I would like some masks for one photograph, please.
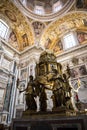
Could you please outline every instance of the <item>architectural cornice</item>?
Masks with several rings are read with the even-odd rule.
[[[86,52],[87,54],[87,44],[85,44],[75,47],[73,47],[73,48],[66,51],[62,53],[57,55],[57,59],[59,63],[60,62],[64,61],[64,58],[66,60],[72,58],[73,56],[77,57],[76,56],[85,54]]]

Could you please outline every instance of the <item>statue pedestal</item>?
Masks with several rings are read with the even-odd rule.
[[[68,130],[66,129],[71,130],[87,130],[87,124],[86,126],[87,120],[87,115],[84,115],[70,116],[71,115],[67,116],[62,114],[52,113],[48,112],[50,113],[45,112],[47,113],[34,113],[33,111],[31,115],[29,111],[26,111],[21,119],[13,119],[12,126],[11,125],[12,130],[20,130],[18,129],[25,130]]]
[[[76,112],[73,110],[66,109],[66,107],[64,106],[60,106],[62,107],[53,108],[52,111],[37,111],[39,112],[32,110],[25,110],[23,113],[21,118],[26,118],[27,119],[31,117],[38,117],[36,118],[41,117],[45,117],[49,116],[49,117],[53,116],[57,116],[55,115],[62,117],[60,116],[65,116],[69,115],[67,116],[76,115]]]
[[[54,115],[61,116],[66,116],[67,111],[66,113],[65,109],[60,109],[62,110],[54,109],[56,110],[51,112],[51,111],[42,112],[44,111],[37,111],[39,112],[27,110],[23,112],[22,117],[23,118],[27,119],[28,118],[32,116],[33,117],[38,117],[36,118],[41,117],[46,117],[47,119],[47,116],[56,116]]]

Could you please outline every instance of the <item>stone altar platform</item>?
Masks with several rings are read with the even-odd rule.
[[[55,113],[38,113],[34,114],[36,113],[29,114],[27,111],[26,115],[27,113],[27,116],[23,116],[22,118],[18,119],[13,119],[12,126],[11,125],[11,130],[20,130],[18,129],[23,130],[87,130],[87,115],[82,114],[72,115],[66,115],[62,114],[62,115],[58,113],[59,114]]]

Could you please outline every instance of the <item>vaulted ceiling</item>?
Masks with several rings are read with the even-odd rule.
[[[57,19],[55,18],[65,13],[69,10],[70,10],[73,5],[75,4],[75,0],[14,0],[15,4],[19,7],[20,6],[21,11],[25,12],[26,15],[31,18],[34,19],[41,21],[51,21],[55,19]],[[42,13],[40,11],[41,9]],[[34,12],[38,11],[37,12],[37,13]]]
[[[60,44],[60,37],[66,32],[71,31],[69,30],[83,31],[87,32],[87,13],[86,6],[87,4],[85,0],[85,4],[82,6],[78,6],[76,0],[67,0],[65,3],[65,0],[61,0],[62,4],[63,2],[63,7],[59,10],[56,12],[52,12],[52,8],[55,3],[59,1],[57,0],[43,0],[45,1],[39,0],[26,0],[26,6],[24,5],[23,0],[0,0],[0,19],[4,20],[9,26],[10,28],[10,32],[8,40],[7,40],[9,45],[10,45],[19,51],[25,50],[26,48],[30,47],[35,44],[36,45],[40,45],[46,48],[46,49],[50,49],[54,51],[55,53],[59,53],[63,51],[62,50],[59,44]],[[44,6],[45,12],[45,14],[41,15],[35,13],[34,10],[34,5],[36,5],[39,4],[46,5]],[[71,3],[72,1],[72,5]]]

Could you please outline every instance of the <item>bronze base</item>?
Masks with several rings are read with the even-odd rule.
[[[68,110],[67,111],[65,107],[59,107],[57,108],[53,108],[53,110],[51,111],[37,111],[39,112],[35,111],[27,110],[23,112],[22,117],[23,118],[31,118],[35,117],[33,118],[38,117],[44,117],[42,118],[49,116],[53,117],[54,116],[67,116],[67,112],[72,113],[74,113],[74,111]],[[69,114],[68,113],[68,115],[69,115]],[[70,113],[70,115],[71,115],[71,114]]]

